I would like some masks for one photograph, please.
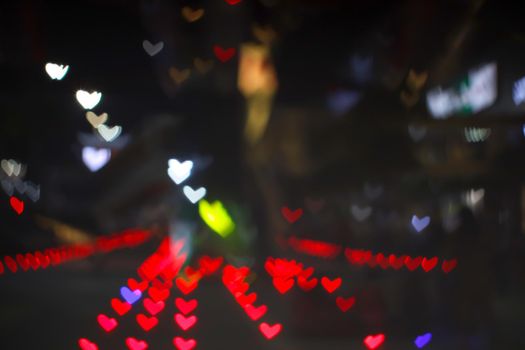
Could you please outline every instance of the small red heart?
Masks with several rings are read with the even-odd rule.
[[[269,340],[273,338],[278,334],[279,334],[282,328],[281,324],[275,324],[272,326],[268,325],[268,324],[264,322],[260,324],[259,328],[262,334]]]
[[[34,255],[30,253],[26,253],[26,255],[25,256],[27,261],[29,262],[30,266],[33,270],[37,270],[40,266],[40,262]]]
[[[390,254],[388,259],[390,266],[397,270],[399,270],[404,264],[405,256],[396,257],[396,255],[392,254]]]
[[[16,256],[16,260],[20,266],[24,271],[26,271],[30,268],[30,264],[27,258],[22,254],[17,254]]]
[[[450,260],[444,260],[442,264],[442,270],[446,273],[448,273],[454,269],[457,265],[457,259],[452,259]]]
[[[112,330],[116,327],[118,323],[117,323],[116,319],[107,317],[107,316],[103,314],[100,314],[97,316],[97,320],[99,324],[106,332],[110,332]]]
[[[181,277],[180,277],[176,279],[176,285],[182,293],[186,295],[192,292],[198,285],[198,279],[196,279],[189,281]]]
[[[281,278],[273,278],[273,284],[275,288],[280,292],[278,293],[284,294],[290,290],[293,286],[295,281],[291,278],[287,279]]]
[[[244,306],[244,309],[247,314],[253,321],[257,321],[260,318],[265,315],[267,311],[267,307],[266,305],[262,305],[256,308],[252,304],[248,304]]]
[[[196,345],[196,341],[193,339],[186,339],[179,337],[175,337],[173,340],[173,342],[175,346],[178,350],[189,350],[193,349]]]
[[[113,298],[111,301],[111,305],[117,314],[121,316],[125,314],[130,310],[132,306],[128,303],[117,298]]]
[[[16,197],[12,196],[10,198],[10,204],[11,206],[15,211],[18,215],[22,215],[21,214],[24,210],[24,202]]]
[[[387,269],[389,266],[389,262],[387,258],[382,253],[378,253],[376,256],[376,261],[381,268],[383,269]]]
[[[230,5],[235,5],[239,3],[240,3],[241,0],[224,0]]]
[[[237,302],[243,307],[248,304],[252,304],[256,301],[257,295],[255,292],[253,292],[248,295],[246,295],[238,292],[234,294],[235,297]]]
[[[331,280],[326,277],[322,277],[321,282],[322,285],[328,293],[333,293],[335,290],[339,288],[342,282],[342,279],[340,278],[336,278],[333,280]]]
[[[4,270],[4,265],[0,260],[0,274],[3,274],[5,269]]]
[[[411,271],[413,271],[418,268],[421,263],[422,259],[422,257],[418,256],[419,257],[412,258],[409,256],[408,255],[405,259],[405,266]]]
[[[41,267],[45,269],[50,263],[50,257],[47,255],[46,255],[39,251],[38,250],[35,254],[35,256],[39,261],[41,265]]]
[[[128,286],[130,289],[131,290],[135,290],[139,289],[142,293],[143,292],[147,289],[148,285],[148,281],[146,280],[140,281],[142,282],[138,282],[133,278],[129,278],[128,281]]]
[[[355,297],[344,298],[340,296],[339,295],[336,299],[336,303],[339,308],[344,312],[348,311],[354,304],[355,302]]]
[[[145,298],[143,302],[143,304],[146,310],[153,316],[157,314],[164,309],[165,305],[164,301],[160,301],[156,302],[149,298]]]
[[[214,45],[214,53],[217,58],[222,62],[224,63],[231,59],[235,54],[236,50],[235,48],[229,48],[225,49],[218,45]]]
[[[297,221],[302,215],[303,213],[303,209],[301,208],[295,209],[297,210],[292,211],[287,207],[282,207],[281,210],[281,212],[284,217],[289,223],[293,223]]]
[[[176,313],[174,318],[175,322],[181,327],[181,329],[185,331],[192,327],[197,321],[197,317],[193,315],[193,316],[186,317],[180,313]]]
[[[421,265],[423,269],[425,272],[429,272],[431,270],[436,266],[438,262],[438,258],[436,257],[434,257],[430,259],[427,259],[426,257],[424,258],[423,259]]]
[[[318,279],[317,278],[313,278],[309,280],[302,276],[299,276],[297,279],[298,286],[304,291],[308,292],[309,291],[316,287],[318,283]]]
[[[170,293],[169,294],[169,289],[160,289],[153,286],[149,288],[148,293],[151,298],[155,301],[162,301],[168,298]]]
[[[313,267],[309,267],[309,268],[304,269],[299,273],[299,277],[301,277],[308,278],[313,275],[314,271],[314,269]]]
[[[176,298],[175,303],[175,304],[180,311],[185,315],[192,312],[198,305],[198,300],[194,299],[187,301],[181,298]]]
[[[163,282],[158,279],[154,279],[152,282],[152,286],[158,289],[170,289],[173,285],[171,281],[165,281]]]
[[[82,350],[98,350],[98,346],[94,343],[90,342],[89,340],[84,338],[80,338],[78,342],[79,345]]]
[[[384,334],[378,334],[373,336],[371,335],[367,336],[364,340],[364,344],[366,345],[368,349],[373,350],[377,348],[384,342],[385,338]]]
[[[202,256],[199,260],[199,265],[201,269],[202,269],[205,275],[211,275],[217,271],[223,263],[223,259],[224,260],[222,256],[220,256],[214,259],[208,256]]]
[[[158,324],[158,320],[155,316],[149,317],[145,316],[147,315],[142,314],[138,314],[136,317],[137,322],[141,327],[144,331],[149,331]]]
[[[130,350],[144,350],[148,348],[148,344],[144,341],[140,341],[132,337],[130,337],[125,340],[126,344]]]
[[[18,266],[15,260],[10,256],[5,256],[4,259],[5,263],[8,268],[12,273],[16,273],[18,269]]]

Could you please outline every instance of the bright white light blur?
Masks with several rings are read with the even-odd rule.
[[[173,181],[178,185],[184,181],[190,176],[193,166],[193,162],[188,160],[181,163],[176,159],[170,159],[168,162],[168,174]]]
[[[449,88],[444,90],[440,87],[434,88],[427,93],[427,106],[432,115],[436,119],[442,119],[446,118],[452,114],[463,111],[474,114],[490,106],[495,102],[497,95],[497,67],[495,63],[491,63],[470,71],[467,78],[464,80],[459,88]]]
[[[69,67],[68,65],[64,66],[65,65],[60,65],[53,63],[47,63],[45,67],[45,69],[48,75],[54,80],[60,80],[65,76],[68,71]]]
[[[91,109],[97,105],[100,101],[102,97],[102,95],[100,92],[94,91],[92,93],[88,93],[87,91],[82,90],[78,90],[76,93],[76,98],[80,105],[85,109]]]
[[[196,203],[203,198],[206,194],[206,189],[203,187],[198,188],[200,189],[194,190],[189,186],[183,186],[183,191],[186,197],[194,204]]]
[[[462,197],[465,204],[466,205],[474,211],[481,205],[484,197],[485,191],[483,188],[476,190],[475,189],[471,189],[463,193]]]
[[[88,147],[83,147],[82,153],[82,157],[84,164],[88,167],[91,172],[95,172],[97,171],[107,164],[111,157],[111,150],[103,148],[99,149],[92,147],[86,146]]]

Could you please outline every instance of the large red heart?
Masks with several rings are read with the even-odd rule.
[[[316,287],[317,283],[318,285],[318,280],[317,278],[313,278],[309,280],[302,276],[299,276],[297,279],[298,286],[304,291],[308,292],[309,291]]]
[[[257,308],[250,304],[244,305],[244,309],[247,314],[253,321],[256,321],[267,313],[267,307],[266,305],[262,305],[258,307]]]
[[[279,293],[284,294],[292,288],[294,284],[294,280],[291,278],[286,279],[282,278],[273,278],[273,284],[275,287],[279,292]]]
[[[15,211],[19,216],[24,210],[24,202],[16,197],[12,196],[10,198],[10,204],[11,206]]]
[[[434,257],[430,259],[427,259],[426,257],[424,258],[423,259],[421,265],[423,269],[425,272],[429,272],[431,270],[436,266],[438,262],[438,258],[436,257]]]
[[[236,50],[235,48],[229,48],[225,49],[218,45],[214,45],[214,53],[217,58],[222,62],[224,63],[231,59],[235,54]]]
[[[340,310],[344,312],[348,311],[354,304],[355,302],[355,297],[344,298],[340,296],[339,295],[336,299],[336,303]]]
[[[140,281],[142,282],[138,282],[133,278],[129,278],[128,281],[128,285],[130,289],[131,290],[135,290],[139,289],[142,293],[143,292],[147,289],[148,285],[148,281],[146,280]]]
[[[140,341],[132,337],[130,337],[125,340],[126,344],[130,350],[144,350],[148,348],[148,344],[144,341]]]
[[[112,330],[116,327],[118,323],[117,323],[116,319],[107,317],[107,316],[103,314],[100,314],[97,316],[97,320],[99,324],[106,332],[110,332]]]
[[[278,334],[279,334],[282,328],[281,324],[276,324],[272,326],[268,325],[268,324],[264,322],[260,324],[259,328],[262,334],[269,340],[273,338]]]
[[[418,268],[421,263],[422,259],[423,258],[419,256],[414,258],[407,256],[405,259],[405,266],[411,271],[413,271]]]
[[[82,350],[98,350],[98,346],[94,343],[90,342],[89,340],[84,338],[80,338],[78,342],[79,345]]]
[[[193,316],[186,317],[180,313],[176,313],[174,318],[175,322],[181,327],[181,329],[185,331],[192,327],[197,321],[197,317],[193,315]]]
[[[185,315],[192,312],[198,305],[198,301],[195,299],[187,301],[181,298],[176,298],[175,303],[175,304],[180,311]]]
[[[321,282],[322,285],[328,293],[333,293],[335,290],[339,288],[342,282],[342,279],[340,278],[336,278],[333,280],[331,280],[326,277],[322,277]]]
[[[180,277],[176,279],[176,285],[182,293],[186,295],[192,292],[198,285],[198,279],[190,280],[192,281],[188,281],[185,279]]]
[[[371,335],[367,336],[364,340],[364,344],[366,345],[368,349],[373,350],[377,348],[384,342],[385,338],[384,334],[378,334],[373,336]]]
[[[199,265],[203,271],[205,275],[210,275],[214,273],[219,269],[223,262],[223,258],[224,257],[220,256],[214,259],[210,257],[205,255],[206,256],[202,256],[199,260]]]
[[[457,259],[452,259],[450,260],[444,260],[442,264],[442,270],[446,273],[448,273],[454,269],[457,265]]]
[[[282,206],[281,211],[282,214],[289,223],[293,223],[297,221],[302,215],[303,213],[303,209],[301,208],[295,209],[297,210],[292,211],[287,207],[283,207]]]
[[[143,303],[145,308],[151,315],[155,315],[164,309],[165,305],[164,301],[160,301],[156,302],[152,300],[149,298],[145,298]]]
[[[127,313],[131,308],[131,304],[128,303],[124,301],[124,302],[117,298],[113,298],[111,301],[111,305],[117,314],[121,316]]]
[[[167,289],[160,289],[153,286],[148,289],[148,293],[154,301],[159,301],[167,299],[169,296],[169,290]]]
[[[142,314],[138,314],[136,317],[137,322],[141,327],[144,331],[149,331],[158,324],[158,320],[155,316],[149,317],[145,316],[147,315]]]
[[[178,350],[189,350],[193,349],[196,345],[196,341],[193,339],[186,339],[179,337],[175,337],[173,340],[173,342],[175,346]]]

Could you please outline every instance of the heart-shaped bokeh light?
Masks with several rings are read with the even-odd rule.
[[[102,97],[102,93],[95,91],[91,92],[93,93],[89,93],[86,91],[82,90],[78,90],[76,93],[76,98],[80,105],[85,109],[91,109],[97,105],[100,101]]]
[[[88,167],[91,172],[95,172],[104,167],[111,158],[111,150],[103,148],[99,149],[92,147],[83,147],[82,152],[82,157],[84,164]]]

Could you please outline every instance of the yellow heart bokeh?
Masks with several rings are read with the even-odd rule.
[[[199,201],[199,213],[204,222],[215,232],[224,238],[231,234],[235,228],[235,224],[224,207],[220,201],[215,201],[211,204],[203,199]]]

